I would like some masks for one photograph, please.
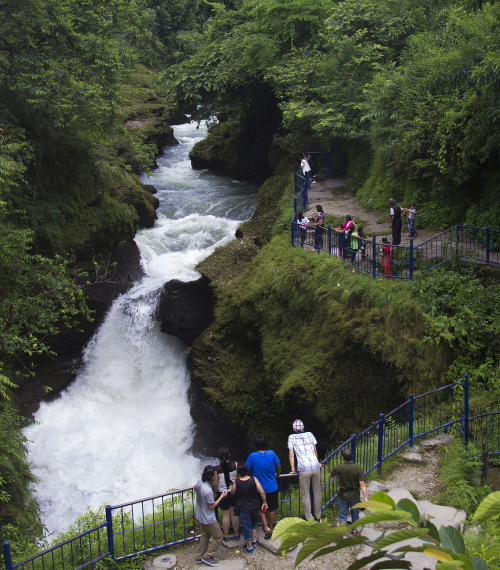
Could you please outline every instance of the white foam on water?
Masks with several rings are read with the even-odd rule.
[[[149,181],[144,175],[144,182],[155,184],[161,202],[158,219],[153,228],[140,231],[136,238],[146,276],[127,293],[114,302],[103,323],[85,350],[83,367],[77,378],[56,400],[42,403],[35,417],[37,423],[23,430],[29,441],[29,456],[35,475],[41,479],[35,489],[44,514],[42,519],[50,534],[63,531],[90,507],[96,509],[103,504],[118,504],[194,484],[202,466],[201,460],[188,452],[192,442],[193,426],[187,396],[189,384],[184,345],[177,339],[162,333],[154,318],[161,288],[170,279],[189,281],[199,278],[195,266],[216,248],[232,239],[240,220],[249,218],[255,206],[256,196],[255,187],[201,171],[193,171],[187,156],[194,143],[204,137],[206,130],[196,130],[194,123],[174,128],[181,144],[171,148],[158,160],[160,167]]]

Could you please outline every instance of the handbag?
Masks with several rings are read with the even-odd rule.
[[[250,482],[253,477],[252,477],[248,480],[249,482],[246,488],[245,493],[244,493],[242,498],[240,500],[239,496],[235,501],[234,507],[233,508],[233,512],[234,516],[238,516],[240,515],[240,511],[242,499],[244,499],[245,498],[247,493],[250,486]]]

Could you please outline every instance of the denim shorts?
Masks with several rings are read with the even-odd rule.
[[[251,512],[246,512],[240,511],[240,519],[243,529],[244,539],[247,541],[251,541],[253,537],[252,536],[252,529],[257,529],[260,518],[259,509]]]

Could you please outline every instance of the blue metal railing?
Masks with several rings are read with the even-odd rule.
[[[56,545],[24,561],[13,565],[8,541],[3,542],[6,570],[78,570],[89,566],[93,568],[97,561],[109,556],[113,560],[121,560],[199,538],[195,509],[195,488],[191,487],[119,505],[106,507],[106,521],[99,525],[71,539]],[[354,434],[322,461],[321,481],[322,493],[322,511],[330,505],[338,496],[338,479],[329,477],[329,473],[342,462],[341,451],[347,447],[353,451],[354,461],[362,467],[365,475],[376,469],[381,472],[383,462],[406,445],[413,446],[415,440],[431,433],[456,429],[457,433],[463,434],[466,446],[470,438],[478,447],[484,445],[488,454],[500,454],[500,411],[482,414],[469,418],[468,388],[469,380],[466,374],[462,380],[415,397],[411,394],[407,400],[388,414],[380,414],[378,420],[360,434]],[[297,474],[284,474],[279,477],[280,506],[277,518],[301,515],[303,509]],[[311,491],[311,503],[314,498]]]
[[[292,221],[291,236],[292,245],[310,246],[342,259],[355,268],[377,277],[410,280],[418,273],[423,273],[450,261],[457,257],[500,265],[500,231],[457,225],[415,246],[411,238],[409,246],[391,245],[390,255],[384,254],[384,244],[374,235],[369,238],[357,238],[335,230],[331,227],[309,226],[304,235],[298,231],[296,218]]]
[[[88,530],[75,537],[56,545],[21,562],[12,564],[9,541],[4,541],[3,545],[5,562],[7,570],[14,570],[18,568],[24,570],[48,570],[58,568],[66,570],[78,570],[87,567],[94,568],[96,562],[110,555],[108,540],[110,529],[107,522]]]

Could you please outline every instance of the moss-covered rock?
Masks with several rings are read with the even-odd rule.
[[[261,183],[271,175],[268,153],[270,142],[267,138],[267,133],[263,133],[261,138],[246,128],[235,123],[220,123],[212,128],[207,138],[197,143],[189,154],[193,168],[198,169],[203,169],[207,168],[219,174],[242,180],[246,180]]]

